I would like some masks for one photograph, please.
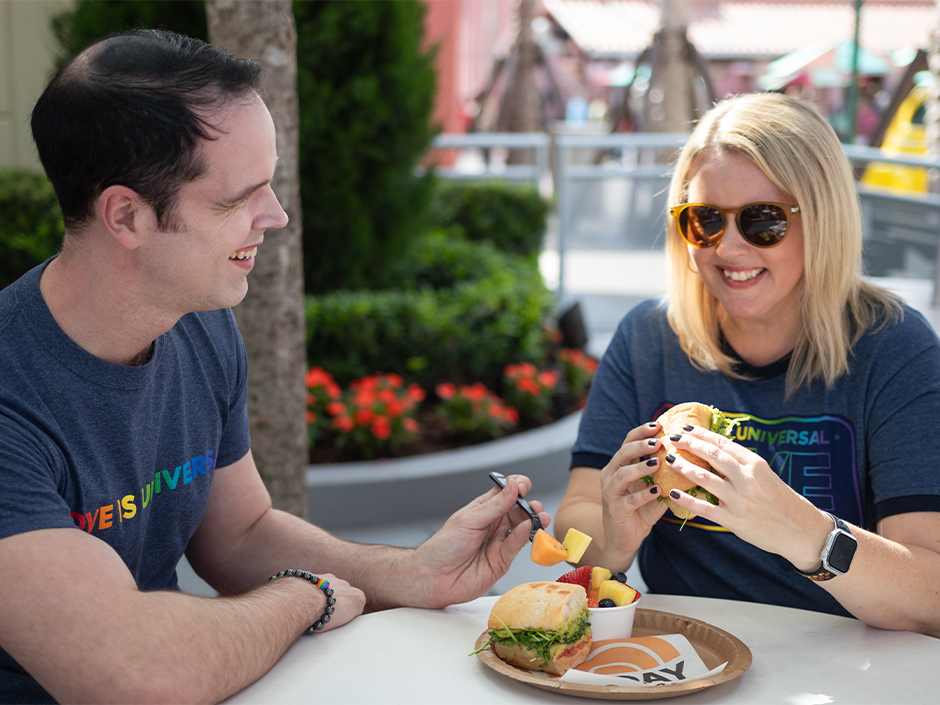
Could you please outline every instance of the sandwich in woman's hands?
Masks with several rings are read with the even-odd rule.
[[[717,409],[697,402],[688,402],[674,406],[661,415],[657,420],[662,427],[656,436],[662,439],[661,447],[654,455],[660,461],[656,472],[651,475],[652,484],[659,485],[661,489],[660,500],[666,502],[674,514],[683,519],[688,519],[696,515],[681,507],[668,498],[670,490],[675,489],[686,492],[691,495],[717,505],[718,501],[716,497],[683,476],[673,471],[664,460],[667,454],[677,455],[690,462],[713,472],[716,472],[706,461],[691,453],[676,448],[669,439],[670,435],[683,433],[683,427],[688,425],[702,427],[730,438],[734,426],[747,418],[730,419]]]
[[[586,660],[591,648],[591,634],[586,592],[582,586],[555,582],[533,582],[522,584],[506,592],[495,604],[489,618],[490,640],[498,657],[517,667],[559,675]]]

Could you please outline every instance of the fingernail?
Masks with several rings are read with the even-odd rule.
[[[646,461],[646,465],[650,467],[656,466],[658,462],[658,458],[652,458]]]
[[[652,486],[654,487],[650,487],[649,492],[654,495],[658,493],[660,489],[658,486]]]
[[[680,441],[682,437],[681,434],[672,434],[669,438],[670,438],[670,440],[675,442]]]
[[[648,425],[648,427],[652,429],[657,427],[657,422],[653,421],[655,422],[650,422]]]
[[[649,439],[648,441],[648,445],[651,446],[655,446],[659,440],[654,438],[655,439]]]
[[[677,490],[672,490],[668,493],[672,499],[679,499],[680,497],[680,492]]]
[[[683,430],[687,432],[691,432],[695,428],[691,425],[687,425],[683,427]]]
[[[665,457],[666,461],[671,464],[675,462],[676,458],[675,455],[671,454],[667,454]]]

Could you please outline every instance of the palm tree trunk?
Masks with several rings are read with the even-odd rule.
[[[268,233],[249,280],[249,294],[234,310],[249,358],[248,403],[253,455],[275,507],[301,517],[306,517],[306,482],[307,450],[305,374],[306,370],[301,225],[298,159],[299,114],[296,87],[296,30],[290,0],[206,0],[210,42],[225,47],[238,56],[255,59],[262,64],[267,95],[265,100],[276,127],[279,162],[272,186],[291,222],[286,228]]]

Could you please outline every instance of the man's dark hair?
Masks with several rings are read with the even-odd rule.
[[[93,217],[96,198],[111,185],[122,185],[134,190],[153,207],[161,229],[175,229],[174,205],[181,186],[198,178],[206,168],[199,149],[200,140],[214,139],[208,117],[232,98],[262,91],[260,64],[198,40],[163,30],[136,30],[99,39],[68,62],[55,74],[35,105],[30,124],[41,162],[56,192],[67,229],[79,228]]]

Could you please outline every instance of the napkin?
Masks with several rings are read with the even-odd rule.
[[[568,670],[559,680],[566,682],[593,685],[638,686],[653,686],[686,682],[714,676],[723,670],[726,662],[710,671],[686,637],[678,634],[598,641],[593,643],[588,659],[577,667]]]

